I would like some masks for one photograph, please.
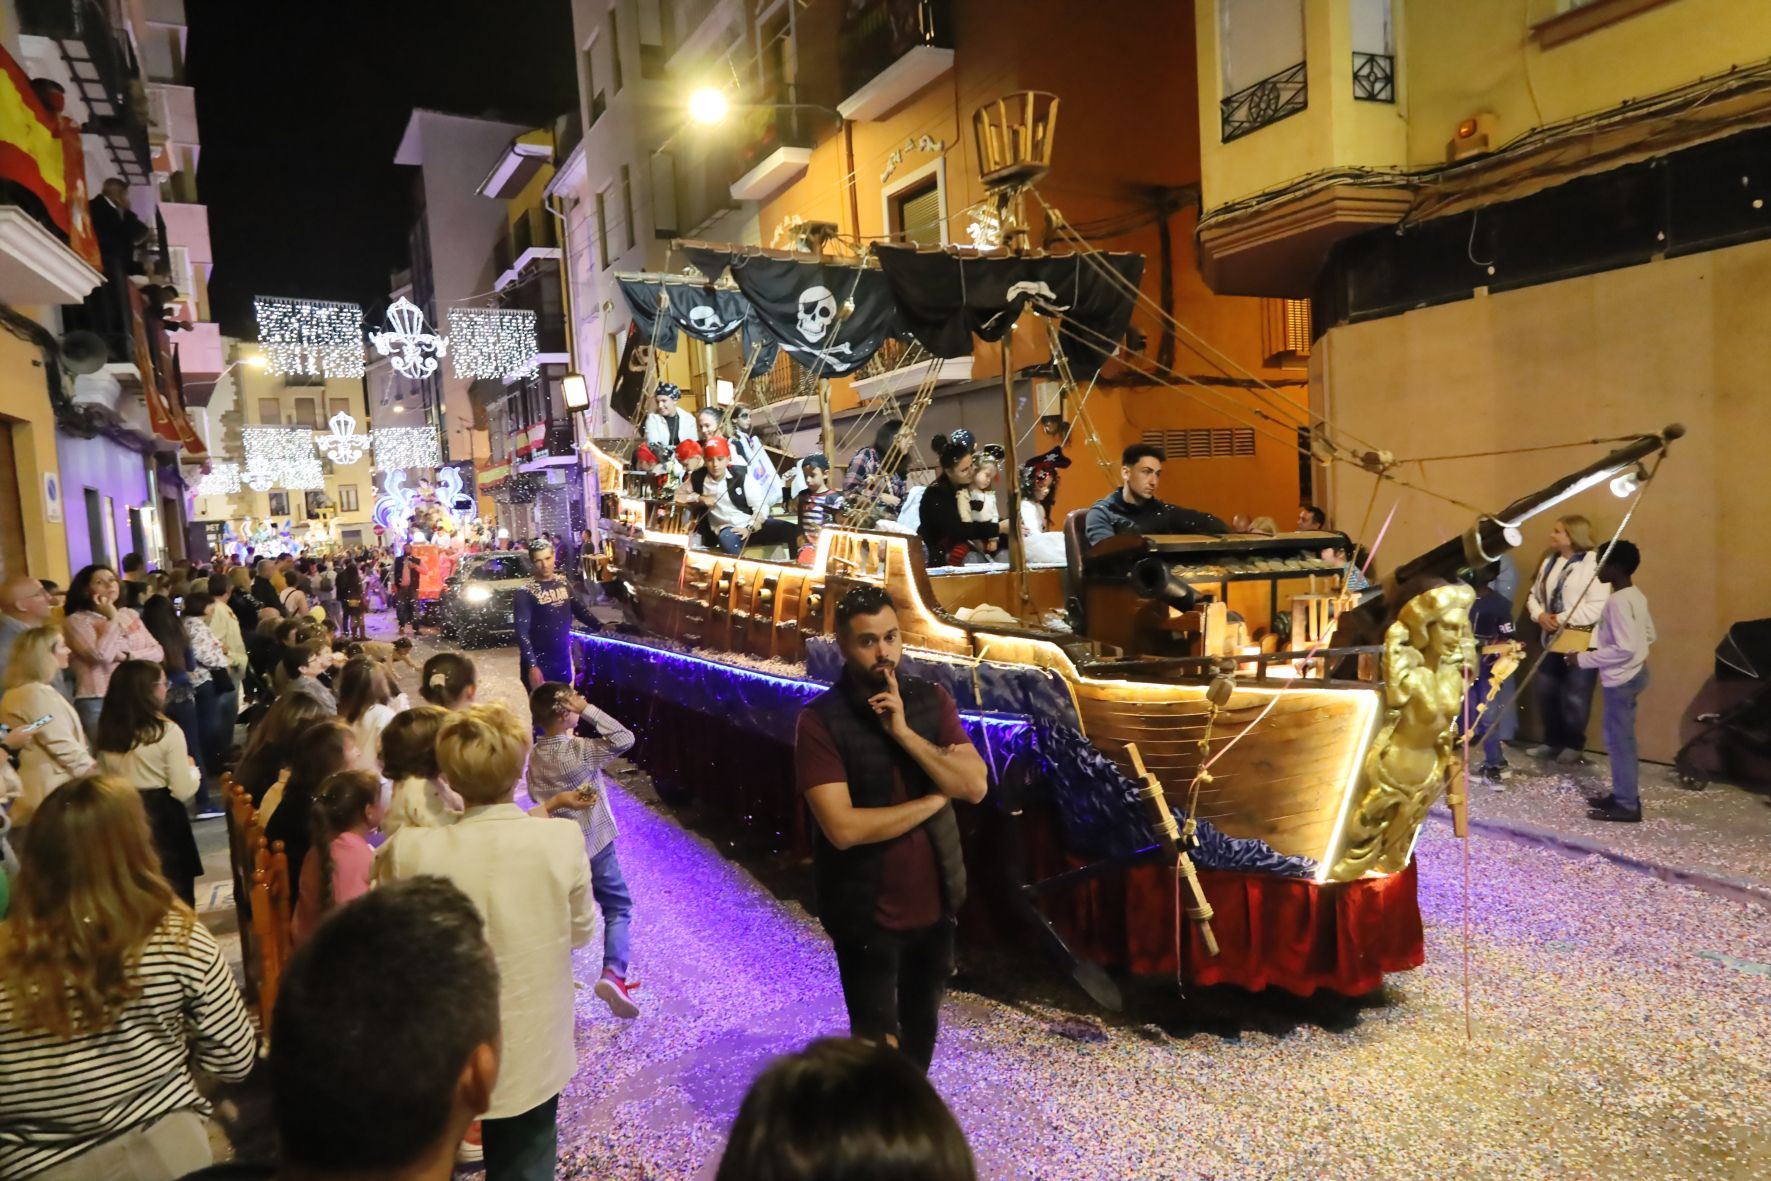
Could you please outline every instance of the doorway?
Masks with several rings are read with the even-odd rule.
[[[28,567],[23,516],[14,448],[13,429],[10,424],[0,420],[0,579],[19,573],[25,573]]]

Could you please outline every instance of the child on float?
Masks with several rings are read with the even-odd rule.
[[[593,990],[618,1017],[635,1018],[640,1011],[631,994],[638,984],[628,978],[632,900],[615,848],[617,829],[609,804],[610,784],[602,768],[634,745],[634,735],[616,719],[589,703],[567,684],[549,681],[538,686],[530,695],[531,722],[539,734],[527,762],[527,789],[539,812],[547,808],[578,823],[592,870],[594,896],[604,920],[603,971]],[[552,806],[574,796],[587,802],[586,806]]]
[[[368,770],[347,770],[334,773],[323,782],[313,802],[310,818],[311,842],[299,870],[300,888],[293,918],[293,941],[299,945],[309,937],[328,913],[368,891],[375,852],[369,840],[379,827],[385,810],[379,776]]]

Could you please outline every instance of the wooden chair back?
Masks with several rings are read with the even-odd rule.
[[[277,992],[283,969],[291,953],[291,913],[287,854],[282,841],[270,842],[260,834],[257,840],[252,878],[252,923],[255,935],[259,1009],[262,1029],[269,1040]]]

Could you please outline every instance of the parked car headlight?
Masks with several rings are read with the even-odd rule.
[[[480,585],[471,585],[462,592],[462,597],[465,602],[478,604],[488,601],[493,597],[493,591],[488,587]]]

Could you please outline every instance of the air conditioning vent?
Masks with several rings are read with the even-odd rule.
[[[1236,428],[1201,428],[1145,432],[1142,441],[1162,448],[1169,460],[1251,457],[1255,454],[1255,437],[1253,428],[1240,427]]]

